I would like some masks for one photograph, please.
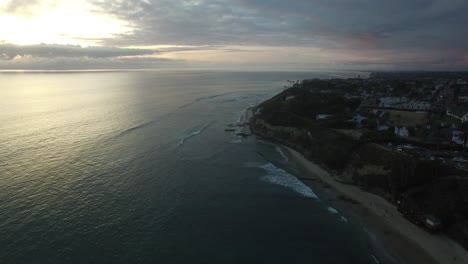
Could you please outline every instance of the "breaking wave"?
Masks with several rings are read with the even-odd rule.
[[[170,112],[159,117],[144,123],[129,128],[120,132],[112,137],[114,139],[121,137],[136,131],[157,123],[168,117],[169,117],[174,114],[174,112]]]
[[[120,136],[131,133],[131,132],[141,129],[150,125],[156,122],[156,120],[152,120],[154,121],[150,121],[133,127],[127,129],[123,131],[118,134]]]
[[[286,163],[287,162],[290,160],[288,158],[283,151],[279,146],[276,146],[275,149],[282,157]]]
[[[319,199],[319,197],[307,186],[294,176],[281,169],[270,163],[260,166],[260,168],[264,169],[268,174],[261,179],[265,181],[273,184],[282,186],[290,189],[297,193],[302,195],[302,196],[315,199]]]
[[[244,109],[238,116],[237,120],[236,121],[237,123],[241,123],[245,121],[246,115],[248,110],[246,109]]]
[[[348,222],[348,220],[338,212],[335,208],[329,207],[327,209],[331,214],[335,214],[340,216],[340,220],[346,222]]]
[[[220,94],[209,96],[200,97],[194,100],[193,101],[186,104],[182,105],[178,107],[180,109],[185,108],[194,104],[200,101],[207,100],[211,99],[228,95],[235,93],[233,92],[230,92],[226,93]]]
[[[381,262],[373,255],[371,255],[372,259],[376,262],[375,263],[379,264]]]
[[[242,143],[242,140],[240,139],[235,139],[229,142],[232,144],[238,144]]]
[[[184,136],[179,138],[179,141],[178,146],[182,146],[185,142],[187,140],[200,134],[212,125],[215,121],[213,121],[200,128],[196,128],[194,129],[188,134]]]
[[[339,214],[339,212],[335,209],[331,207],[328,207],[327,210],[332,214]]]

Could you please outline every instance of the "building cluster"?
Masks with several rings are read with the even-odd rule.
[[[315,88],[313,92],[324,93],[338,93],[349,99],[355,99],[361,101],[360,105],[348,121],[354,123],[357,131],[363,132],[368,131],[374,131],[388,137],[390,143],[392,138],[399,138],[406,141],[420,143],[427,146],[433,145],[443,149],[445,145],[448,149],[468,147],[468,82],[464,79],[444,79],[426,78],[406,80],[382,79],[371,78],[367,79],[332,80],[327,84],[322,84],[320,88]],[[334,116],[324,112],[316,115],[315,120],[330,119]],[[437,154],[427,151],[425,157],[430,158]],[[468,168],[468,160],[465,164],[453,163]],[[294,97],[287,97],[286,101],[294,100]]]
[[[390,166],[399,167],[391,173],[399,175],[415,168],[409,169],[404,161],[408,159],[424,168],[419,171],[422,179],[434,177],[441,173],[458,183],[459,175],[468,175],[468,113],[468,72],[465,78],[441,78],[427,77],[402,79],[384,78],[355,79],[322,81],[317,80],[302,84],[295,97],[289,96],[284,97],[285,102],[294,101],[305,110],[315,116],[314,125],[326,127],[358,140],[360,144],[370,145],[390,158],[397,157]],[[434,189],[428,188],[429,184],[421,179],[421,186],[410,186],[394,197],[398,210],[408,219],[432,232],[440,231],[446,223],[439,218],[441,214],[430,205],[426,204],[427,198],[432,199]],[[453,200],[450,191],[439,195],[433,200],[444,201],[443,204],[450,204]],[[360,160],[359,165],[366,164]],[[327,108],[329,101],[332,106]],[[310,97],[314,100],[304,100]],[[373,148],[372,156],[376,153]],[[381,166],[386,168],[388,164]],[[315,107],[309,105],[320,105]]]
[[[357,89],[351,94],[347,94],[348,97],[359,97],[362,101],[362,105],[353,120],[359,128],[375,129],[379,131],[392,131],[398,137],[412,138],[421,141],[427,141],[468,146],[465,135],[468,134],[468,83],[465,79],[449,80],[428,78],[420,80],[409,80],[405,81],[381,80],[370,79],[361,81],[362,90]]]
[[[301,83],[296,82],[294,86],[308,89],[313,93],[325,95],[338,94],[349,100],[356,100],[360,102],[360,106],[355,110],[346,122],[355,124],[356,130],[384,133],[408,140],[427,144],[431,144],[468,147],[468,74],[464,74],[461,78],[443,77],[443,74],[436,75],[432,73],[422,74],[416,78],[391,78],[391,75],[381,73],[376,75],[384,78],[371,77],[366,79],[360,78],[321,80],[306,80]],[[324,111],[316,114],[315,119],[320,120],[332,119],[334,115]],[[297,94],[290,94],[283,99],[288,102],[297,100]]]

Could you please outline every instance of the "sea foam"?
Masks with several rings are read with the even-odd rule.
[[[235,139],[229,142],[232,144],[238,144],[242,143],[242,140],[240,139]]]
[[[279,146],[276,146],[275,149],[282,157],[286,163],[287,162],[290,160],[288,158],[283,151]]]
[[[261,179],[267,182],[285,187],[290,189],[297,193],[301,194],[302,196],[315,199],[319,199],[319,197],[307,186],[294,176],[281,169],[270,163],[260,166],[260,168],[264,169],[268,174]]]
[[[221,97],[235,93],[233,92],[229,92],[227,93],[217,94],[213,95],[200,97],[190,102],[179,106],[178,108],[181,109],[185,108],[189,106],[193,105],[198,102],[205,100],[215,99],[216,98]]]
[[[340,220],[346,222],[348,222],[348,220],[338,212],[335,208],[329,207],[327,209],[331,214],[335,214],[340,216]]]
[[[184,136],[179,138],[179,142],[178,146],[180,146],[184,144],[186,140],[191,138],[200,134],[206,129],[210,127],[215,121],[213,121],[200,128],[191,129],[193,130],[188,134]]]
[[[328,207],[327,209],[330,213],[335,214],[339,214],[339,212],[335,209],[331,207]]]
[[[247,109],[244,109],[238,116],[237,120],[236,121],[237,123],[241,123],[245,121],[246,116],[247,112]]]

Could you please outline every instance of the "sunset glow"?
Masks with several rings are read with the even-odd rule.
[[[0,40],[9,43],[21,45],[42,44],[40,43],[49,44],[79,45],[87,46],[99,44],[100,39],[110,38],[117,34],[123,34],[129,31],[128,23],[119,20],[110,16],[92,12],[92,7],[84,1],[57,1],[56,4],[37,7],[31,12],[15,14],[9,13],[4,13],[0,14],[0,24],[9,26],[2,26],[0,33]]]
[[[162,0],[0,0],[0,70],[8,70],[120,69],[187,68],[264,69],[302,70],[315,69],[370,70],[374,69],[401,70],[423,69],[428,70],[461,70],[468,69],[467,57],[468,35],[466,31],[468,4],[464,1],[381,1],[361,0],[356,4],[346,1],[295,0],[288,4],[283,1],[183,0],[166,1]]]

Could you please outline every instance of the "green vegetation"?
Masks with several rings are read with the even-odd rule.
[[[442,115],[438,116],[415,112],[389,110],[373,113],[369,112],[360,123],[361,129],[356,128],[357,123],[354,119],[361,102],[358,96],[351,95],[358,92],[358,86],[365,90],[369,88],[358,79],[349,80],[310,80],[298,83],[257,107],[257,114],[252,118],[251,127],[253,133],[278,141],[299,151],[306,157],[332,170],[340,172],[348,180],[366,190],[383,196],[395,202],[405,197],[415,206],[414,210],[439,217],[447,228],[447,232],[460,241],[468,246],[468,227],[464,224],[468,219],[468,212],[465,201],[468,201],[468,179],[467,175],[435,158],[423,158],[415,152],[396,151],[392,146],[387,147],[387,142],[402,143],[406,141],[419,142],[415,139],[428,137],[428,133],[436,133],[440,123],[451,124],[458,124],[458,121]],[[395,136],[392,125],[406,125],[412,136],[417,138],[402,139]],[[409,93],[412,86],[402,81],[394,81],[396,86],[392,93],[398,95]],[[389,124],[390,129],[381,132],[376,129],[382,122]],[[462,131],[468,131],[468,127],[462,126]],[[431,124],[431,129],[427,128],[427,124]],[[339,199],[347,200],[346,196]]]
[[[349,120],[353,117],[353,112],[360,104],[359,100],[353,99],[349,100],[338,94],[332,93],[315,93],[312,89],[297,86],[285,91],[258,106],[260,113],[257,117],[270,125],[278,127],[286,127],[300,129],[295,133],[278,130],[273,136],[284,142],[300,147],[306,154],[310,158],[312,158],[333,169],[343,169],[353,148],[358,142],[347,136],[332,130],[337,128],[346,129],[355,127],[355,123]],[[325,81],[313,81],[318,83],[322,87],[329,87]],[[256,127],[256,130],[266,133],[268,128]],[[323,114],[329,117],[317,121],[317,116]],[[291,96],[295,97],[291,100],[285,100]]]

